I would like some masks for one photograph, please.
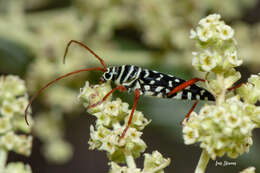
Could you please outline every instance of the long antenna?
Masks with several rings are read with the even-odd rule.
[[[103,59],[101,58],[93,51],[87,46],[81,42],[75,40],[71,40],[67,45],[65,51],[63,59],[63,63],[65,63],[65,59],[69,48],[72,43],[75,43],[81,46],[86,49],[98,59],[103,67],[102,69],[101,67],[87,68],[83,69],[74,71],[61,76],[49,82],[44,86],[41,88],[33,95],[28,104],[26,107],[24,117],[27,124],[28,126],[29,124],[27,117],[28,111],[28,110],[34,100],[43,90],[47,88],[54,83],[62,79],[75,74],[85,71],[99,71],[106,72],[106,65]]]
[[[100,71],[104,72],[106,71],[102,68],[98,67],[93,67],[95,68],[90,68],[78,70],[68,73],[53,80],[49,82],[44,86],[41,88],[33,95],[28,104],[26,107],[24,117],[27,124],[28,126],[29,124],[27,117],[28,110],[30,106],[34,100],[40,93],[41,92],[45,89],[47,88],[54,83],[62,79],[75,74],[85,71]]]
[[[69,48],[72,43],[75,43],[81,46],[87,50],[97,58],[103,66],[105,70],[106,68],[106,64],[105,64],[103,59],[99,57],[96,53],[83,43],[79,41],[74,40],[70,40],[70,41],[67,45],[65,51],[63,59],[63,63],[65,64],[65,59]]]

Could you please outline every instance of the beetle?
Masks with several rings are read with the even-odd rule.
[[[203,88],[196,85],[195,83],[199,81],[204,82],[206,80],[198,78],[193,78],[187,81],[183,79],[167,74],[147,69],[133,65],[126,65],[107,67],[103,59],[99,57],[96,53],[83,43],[75,40],[71,40],[67,45],[64,55],[63,59],[63,63],[65,63],[65,58],[67,54],[69,48],[72,43],[75,43],[89,51],[94,57],[98,59],[103,67],[99,67],[87,68],[78,70],[68,73],[53,80],[48,83],[37,91],[32,97],[25,110],[25,122],[29,125],[27,118],[27,113],[29,108],[33,101],[38,95],[42,91],[54,83],[62,79],[75,74],[85,71],[99,71],[104,72],[100,80],[101,82],[112,81],[118,86],[113,89],[105,95],[103,99],[95,104],[89,105],[89,108],[94,107],[103,102],[108,98],[108,96],[117,90],[122,91],[130,92],[134,92],[134,102],[127,125],[124,130],[119,139],[123,138],[129,127],[131,123],[136,106],[141,95],[155,96],[161,98],[169,98],[187,100],[195,100],[194,104],[185,117],[188,119],[191,113],[195,108],[199,100],[204,100],[215,101],[214,96],[210,92]]]

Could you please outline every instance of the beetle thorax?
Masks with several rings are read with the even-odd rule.
[[[116,84],[118,85],[122,85],[126,86],[132,83],[136,80],[137,80],[140,74],[141,69],[142,68],[131,65],[124,65],[120,66],[116,66],[107,68],[107,71],[103,74],[102,79],[102,80],[107,81],[112,81]]]

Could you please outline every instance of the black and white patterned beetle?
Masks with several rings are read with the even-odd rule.
[[[166,74],[160,72],[154,71],[148,69],[144,69],[140,67],[132,65],[121,65],[123,66],[111,67],[107,68],[107,71],[103,75],[101,79],[103,81],[113,81],[115,84],[124,86],[128,92],[133,92],[137,89],[141,90],[140,91],[140,95],[155,96],[161,98],[167,98],[195,100],[209,100],[214,101],[215,99],[211,93],[204,89],[194,84],[190,85],[178,92],[173,94],[168,95],[173,89],[179,86],[185,82],[185,80]]]
[[[198,100],[207,100],[214,101],[215,99],[211,93],[204,89],[194,84],[199,81],[205,81],[202,79],[196,78],[186,81],[182,79],[166,74],[146,69],[132,65],[124,65],[115,67],[106,67],[104,61],[89,48],[85,45],[79,41],[71,40],[68,44],[65,51],[64,58],[64,64],[65,62],[65,58],[69,47],[71,43],[75,43],[85,48],[97,58],[100,62],[103,68],[99,67],[89,68],[79,70],[63,75],[52,81],[51,81],[37,91],[33,96],[30,101],[25,110],[25,122],[29,125],[27,118],[27,113],[28,109],[34,100],[40,92],[52,84],[59,80],[74,74],[79,73],[85,71],[100,71],[105,72],[101,78],[101,82],[112,81],[118,86],[113,89],[99,102],[88,107],[93,107],[105,101],[108,96],[117,90],[131,92],[135,92],[135,98],[131,113],[128,122],[128,124],[125,128],[120,138],[124,137],[125,134],[131,123],[134,112],[138,101],[141,95],[145,95],[154,96],[162,98],[187,99],[196,101],[186,116],[188,118],[190,114],[194,109],[198,102]]]

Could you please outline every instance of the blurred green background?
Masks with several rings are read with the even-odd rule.
[[[0,0],[0,75],[15,74],[26,80],[26,84],[31,95],[41,86],[60,75],[78,69],[100,65],[88,52],[77,46],[72,46],[68,55],[66,64],[62,64],[62,58],[67,42],[72,39],[82,41],[94,50],[99,56],[103,57],[108,66],[113,65],[131,64],[171,74],[186,79],[203,75],[194,70],[191,65],[191,53],[194,48],[194,42],[189,39],[189,32],[191,28],[195,27],[200,19],[211,13],[220,13],[224,21],[235,29],[235,36],[237,40],[239,54],[244,60],[243,66],[238,69],[243,77],[241,81],[245,81],[250,74],[260,72],[260,56],[259,52],[260,42],[260,1],[255,0],[154,0],[5,0]],[[35,138],[31,157],[27,158],[11,153],[9,161],[22,160],[30,164],[34,172],[40,173],[75,172],[108,172],[106,153],[88,150],[89,127],[94,121],[93,117],[89,116],[77,99],[80,87],[88,80],[93,84],[97,83],[99,78],[102,74],[98,72],[80,74],[57,83],[41,94],[35,101],[32,107],[35,124],[33,132]],[[183,144],[181,122],[192,105],[190,101],[160,99],[149,97],[142,97],[137,109],[142,111],[152,122],[144,131],[143,137],[148,146],[147,153],[157,149],[166,157],[170,157],[172,161],[171,165],[166,168],[166,172],[194,172],[201,151],[198,145],[188,146]],[[256,170],[260,170],[260,130],[254,130],[254,144],[249,153],[241,156],[235,160],[225,157],[216,159],[219,161],[235,161],[237,166],[215,167],[215,161],[210,161],[207,171],[212,173],[223,172],[237,172],[249,166],[255,166]],[[132,105],[134,95],[126,93],[114,94]],[[204,103],[202,101],[196,110]],[[143,158],[139,158],[141,164]]]

